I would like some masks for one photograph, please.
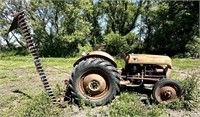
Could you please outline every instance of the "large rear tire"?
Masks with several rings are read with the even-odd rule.
[[[168,79],[168,78],[166,79],[161,79],[160,81],[156,82],[153,88],[152,92],[152,96],[155,102],[158,103],[169,103],[175,101],[176,99],[181,97],[183,91],[183,87],[182,86],[179,82],[172,79]]]
[[[119,85],[119,75],[116,68],[109,62],[103,59],[99,58],[88,58],[90,59],[83,60],[78,64],[75,67],[72,73],[70,80],[70,86],[71,92],[75,99],[76,100],[79,102],[82,100],[84,100],[86,104],[93,103],[98,106],[101,105],[108,104],[106,103],[111,102],[114,97],[118,94],[120,90]]]

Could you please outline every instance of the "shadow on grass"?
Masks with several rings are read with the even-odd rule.
[[[147,105],[152,105],[153,101],[152,96],[151,98],[152,91],[153,90],[142,87],[133,87],[135,88],[131,87],[121,87],[120,90],[121,88],[121,92],[126,92],[131,93],[132,92],[136,93],[141,97],[140,100],[142,102]]]
[[[151,105],[153,104],[153,100],[151,96],[152,92],[152,90],[150,89],[148,89],[144,87],[133,87],[135,88],[131,87],[120,87],[120,93],[127,93],[125,92],[130,93],[136,93],[139,97],[140,95],[140,100],[137,101],[140,101],[146,105]],[[67,101],[69,105],[76,105],[80,106],[80,103],[76,100],[74,98],[69,90],[68,90],[66,94],[67,98],[66,97],[64,101]],[[119,95],[118,95],[116,96],[121,96]]]
[[[14,93],[18,93],[22,95],[27,97],[27,98],[31,99],[33,98],[29,95],[17,89],[12,91]]]

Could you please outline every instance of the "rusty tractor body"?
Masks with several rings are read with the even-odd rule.
[[[167,102],[171,102],[180,97],[182,93],[182,86],[176,81],[171,78],[171,73],[172,65],[170,57],[162,55],[133,54],[130,54],[125,57],[125,65],[123,69],[117,70],[117,66],[112,56],[105,52],[99,51],[93,51],[78,60],[74,65],[74,69],[72,73],[72,76],[70,80],[70,86],[72,93],[76,100],[80,101],[82,99],[86,101],[87,104],[91,102],[97,104],[95,105],[100,105],[105,104],[111,101],[120,91],[120,87],[147,87],[151,89],[152,93],[153,100],[157,103]]]
[[[158,103],[163,102],[169,102],[173,101],[181,96],[182,92],[182,86],[176,81],[171,79],[171,71],[172,67],[171,60],[168,56],[155,55],[137,54],[130,54],[125,57],[125,67],[119,70],[118,69],[113,57],[109,54],[105,52],[101,51],[93,51],[89,53],[77,60],[74,64],[74,68],[69,81],[65,81],[68,87],[67,87],[64,95],[63,92],[61,98],[57,100],[53,93],[50,85],[48,81],[40,61],[37,50],[33,41],[30,34],[30,29],[27,24],[25,17],[24,12],[16,12],[11,26],[9,32],[19,27],[21,28],[22,32],[25,37],[28,48],[31,54],[42,83],[46,92],[52,100],[53,103],[61,103],[58,101],[64,101],[66,97],[73,97],[76,101],[81,102],[81,100],[85,100],[86,104],[93,103],[97,105],[103,105],[111,102],[114,97],[120,93],[120,88],[125,86],[134,87],[144,87],[148,84],[152,84],[151,90],[153,99]]]

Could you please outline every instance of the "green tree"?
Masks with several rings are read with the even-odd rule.
[[[181,53],[185,53],[192,56],[199,52],[198,41],[199,24],[198,23],[199,16],[198,14],[199,6],[198,2],[192,1],[185,1],[183,2],[179,1],[133,0],[134,1],[126,0],[110,0],[106,1],[102,0],[73,0],[75,1],[57,0],[30,0],[26,1],[22,0],[0,0],[1,3],[0,8],[1,12],[0,17],[0,43],[5,42],[9,49],[16,49],[15,44],[25,48],[24,38],[20,34],[19,30],[14,31],[7,37],[6,33],[11,23],[11,19],[10,14],[15,11],[24,11],[29,22],[28,23],[31,27],[31,33],[38,48],[41,55],[44,56],[72,56],[79,55],[84,51],[89,51],[97,45],[105,45],[106,51],[113,55],[117,55],[122,53],[131,52],[137,53],[141,52],[159,54],[166,54],[172,56]],[[138,32],[133,32],[137,29]]]
[[[127,0],[122,0],[124,1],[103,1],[99,3],[99,7],[101,7],[103,11],[103,15],[105,16],[106,26],[106,27],[104,30],[104,42],[106,45],[106,51],[113,55],[117,55],[122,53],[133,52],[135,52],[134,51],[138,45],[138,40],[137,36],[133,31],[137,26],[136,24],[143,7],[146,1],[144,0],[137,1],[135,2]]]
[[[136,48],[135,42],[137,38],[137,36],[135,35],[136,34],[131,32],[129,33],[125,36],[122,36],[118,33],[110,32],[112,33],[107,34],[104,39],[105,41],[106,46],[105,46],[108,53],[110,53],[114,55],[120,56],[129,53],[127,52],[132,52],[134,48]]]
[[[25,11],[25,14],[28,20],[27,19],[29,26],[31,23],[31,31],[36,45],[39,49],[40,54],[43,56],[67,56],[71,55],[74,56],[79,50],[78,45],[84,46],[88,43],[91,39],[89,35],[91,33],[92,27],[90,22],[86,21],[85,16],[83,11],[90,9],[91,4],[87,1],[83,0],[75,1],[63,1],[45,0],[47,1],[39,0],[34,0],[26,1],[20,0],[14,1],[10,0],[6,0],[1,8],[2,12],[1,17],[5,19],[0,20],[3,24],[1,30],[2,34],[1,35],[7,43],[8,46],[12,46],[9,40],[11,37],[8,39],[4,36],[9,28],[9,25],[12,23],[9,20],[11,12],[21,11]],[[22,47],[23,45],[23,37],[17,40]],[[20,34],[19,31],[15,31],[14,34]]]
[[[200,57],[200,38],[198,37],[194,37],[192,41],[191,39],[186,45],[186,52],[185,55],[186,53],[185,57],[186,56],[192,57],[191,56],[196,58],[199,57]]]
[[[193,41],[194,36],[198,36],[198,27],[199,29],[198,21],[199,17],[198,12],[199,6],[198,2],[192,1],[180,2],[179,0],[178,2],[172,1],[164,1],[152,2],[148,1],[149,5],[144,9],[147,11],[143,17],[143,20],[146,26],[145,31],[146,29],[146,36],[144,41],[145,49],[147,53],[166,54],[172,56],[179,53],[183,53],[187,51],[186,45],[190,42]]]
[[[23,42],[21,41],[20,41],[19,37],[15,36],[17,35],[13,33],[11,35],[7,35],[9,34],[7,33],[10,25],[9,23],[10,23],[12,19],[9,17],[9,13],[10,14],[12,13],[12,9],[16,9],[19,8],[19,5],[17,5],[17,2],[10,1],[10,2],[6,0],[0,0],[0,1],[2,4],[0,6],[0,18],[1,16],[0,23],[0,38],[2,43],[4,41],[6,44],[9,50],[16,49],[14,45],[16,43],[18,43],[21,47],[25,47]],[[9,5],[14,4],[14,7],[10,8],[12,7]],[[18,33],[17,31],[14,33]],[[14,38],[15,40],[12,39]]]
[[[81,44],[83,47],[85,43],[86,43],[90,41],[89,35],[92,28],[91,24],[84,19],[84,15],[82,12],[85,8],[87,4],[88,3],[83,0],[79,0],[81,1],[72,1],[68,2],[62,1],[37,1],[39,2],[31,1],[31,4],[30,2],[31,7],[30,12],[32,12],[32,16],[34,17],[34,20],[32,21],[34,33],[34,39],[36,39],[36,44],[40,47],[41,51],[41,54],[47,56],[59,56],[74,55],[79,51],[78,48],[78,44]]]

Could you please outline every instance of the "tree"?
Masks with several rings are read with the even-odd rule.
[[[37,2],[33,1],[29,4],[33,7],[31,7],[30,11],[34,17],[34,19],[32,23],[34,28],[34,39],[36,39],[37,44],[41,49],[41,54],[47,56],[59,56],[74,55],[79,51],[78,48],[78,44],[81,44],[83,47],[85,43],[86,43],[90,41],[89,35],[92,27],[91,24],[84,19],[84,15],[82,12],[85,6],[85,1],[71,1],[67,2],[63,1],[50,1],[46,2],[48,1],[43,1]]]
[[[180,1],[134,0],[110,0],[106,1],[100,0],[75,0],[70,1],[62,0],[59,1],[55,0],[30,0],[26,1],[22,0],[0,0],[1,3],[0,7],[1,11],[0,28],[1,44],[3,40],[10,49],[16,48],[15,44],[25,48],[23,36],[20,36],[19,30],[12,32],[7,38],[6,34],[11,22],[10,14],[14,11],[19,11],[24,10],[27,18],[30,23],[28,23],[31,27],[31,34],[33,35],[36,45],[39,49],[40,55],[45,56],[73,56],[80,55],[82,51],[90,51],[94,47],[98,45],[105,45],[106,51],[113,55],[117,55],[121,53],[132,52],[136,53],[141,52],[157,54],[166,54],[172,56],[179,53],[193,53],[199,51],[190,46],[196,46],[199,29],[198,21],[199,17],[198,12],[199,6],[198,2],[192,1],[186,1],[182,2]]]
[[[10,19],[9,14],[11,14],[11,9],[15,9],[15,7],[11,8],[10,5],[12,2],[13,1],[8,2],[10,1],[6,1],[0,0],[0,1],[2,4],[0,6],[0,13],[1,11],[0,15],[1,19],[0,20],[0,34],[2,41],[4,41],[6,44],[8,48],[8,49],[13,50],[11,49],[15,49],[14,43],[16,42],[23,47],[25,47],[23,43],[19,40],[17,36],[13,33],[10,35],[8,35],[8,30],[10,25],[9,24],[11,21],[11,17]],[[15,38],[15,42],[13,39],[11,38]]]
[[[135,50],[137,46],[138,39],[136,34],[132,31],[137,27],[136,25],[138,18],[141,13],[141,10],[146,1],[145,0],[135,1],[135,2],[127,0],[122,0],[124,1],[101,1],[98,6],[103,9],[103,15],[106,23],[106,27],[103,31],[104,37],[104,42],[106,46],[106,51],[113,55],[117,55],[123,53],[131,52],[135,52]]]
[[[182,2],[168,1],[162,2],[164,1],[160,1],[156,3],[150,2],[152,3],[149,3],[153,6],[145,8],[150,12],[147,12],[143,18],[144,21],[146,25],[146,35],[144,43],[146,52],[148,53],[165,54],[172,56],[179,53],[183,53],[187,51],[186,46],[188,43],[194,39],[194,36],[198,36],[198,27],[199,29],[198,22],[198,12],[199,6],[198,2],[192,1]],[[151,4],[156,4],[156,7]]]
[[[40,54],[43,56],[62,56],[75,55],[79,50],[78,45],[84,46],[88,42],[90,41],[89,35],[91,32],[92,27],[90,23],[86,21],[84,15],[83,10],[87,10],[90,5],[85,0],[75,1],[59,1],[49,0],[45,1],[41,0],[32,1],[34,0],[28,1],[18,0],[14,1],[10,0],[5,0],[2,9],[1,18],[7,12],[6,17],[10,17],[11,12],[18,11],[26,11],[25,13],[28,20],[26,21],[30,21],[29,25],[31,24],[31,31],[36,45],[39,49]],[[7,18],[5,20],[1,20],[2,23],[4,21],[3,26],[5,27],[0,30],[5,30],[6,33],[9,28],[10,22]],[[23,45],[23,38],[19,38],[21,39],[16,39],[22,47]],[[10,46],[10,41],[3,36],[5,35],[1,35],[6,41],[8,46]],[[18,33],[19,31],[15,32],[15,34]]]

